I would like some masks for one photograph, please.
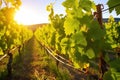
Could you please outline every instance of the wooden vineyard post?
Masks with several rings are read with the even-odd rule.
[[[97,6],[96,4],[97,11],[96,16],[97,20],[99,23],[102,29],[103,29],[103,25],[102,22],[103,24],[102,19],[102,9],[103,5],[102,4],[98,4]]]
[[[104,59],[104,56],[102,50],[99,54],[99,61],[98,66],[99,64],[99,69],[100,75],[99,80],[104,80],[102,79],[104,74],[108,69],[107,70],[108,65]],[[102,17],[102,13],[103,5],[102,4],[98,4],[97,6],[96,4],[97,12],[94,13],[94,15],[100,25],[101,29],[104,29],[103,24]]]

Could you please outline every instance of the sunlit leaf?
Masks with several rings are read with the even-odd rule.
[[[95,52],[94,54],[93,48],[92,50],[91,48],[87,50],[86,53],[86,55],[89,56],[87,57],[91,59],[95,57]]]
[[[81,23],[77,20],[73,18],[67,18],[64,24],[65,31],[66,35],[69,35],[75,32],[75,30],[78,30],[79,28],[79,24]]]
[[[83,1],[85,0],[80,0],[80,4],[82,4],[80,6],[86,11],[91,11],[92,6],[93,8],[93,3],[89,0]],[[88,4],[90,5],[85,5]],[[95,7],[95,4],[94,5]]]
[[[73,34],[72,38],[75,44],[79,44],[83,46],[87,46],[87,42],[85,37],[83,33],[83,32],[80,31],[78,32],[74,34]]]
[[[74,62],[75,69],[76,68],[80,68],[79,64],[76,62]]]
[[[75,0],[67,0],[63,2],[62,5],[67,8],[69,8],[73,7],[74,3],[73,5],[74,1]]]

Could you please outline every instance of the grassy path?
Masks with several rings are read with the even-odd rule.
[[[19,55],[17,55],[14,59],[12,74],[12,79],[10,80],[98,80],[96,79],[89,79],[86,77],[87,76],[78,72],[80,71],[77,71],[72,68],[67,66],[60,63],[59,66],[56,66],[56,60],[54,59],[49,55],[47,53],[44,48],[41,47],[37,41],[35,37],[34,37],[30,39],[25,45],[22,51],[21,52],[21,59]],[[11,79],[6,79],[9,80]]]
[[[14,64],[13,73],[13,80],[40,80],[45,77],[46,74],[49,78],[49,74],[47,74],[44,68],[47,66],[47,61],[45,59],[46,54],[41,53],[43,52],[42,48],[41,50],[40,47],[35,38],[33,38],[29,41],[27,41],[29,42],[25,44],[25,48],[23,53],[22,54],[22,60],[17,62],[17,63]],[[51,74],[50,76],[52,77]],[[44,76],[41,76],[42,75]]]
[[[45,52],[44,48],[41,47],[38,43],[34,37],[28,41],[25,45],[24,50],[22,52],[21,60],[17,60],[19,57],[20,56],[16,57],[16,60],[14,64],[13,65],[13,79],[11,80],[70,80],[70,76],[69,76],[67,71],[65,70],[67,69],[58,69],[56,65],[55,60],[51,59],[49,55]]]

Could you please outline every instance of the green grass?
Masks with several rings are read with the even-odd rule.
[[[54,74],[56,76],[56,80],[72,80],[69,78],[71,78],[67,69],[63,68],[61,68],[57,67],[56,63],[55,62],[51,60],[50,65],[49,63],[49,68],[50,72]]]
[[[29,42],[25,44],[24,48],[21,51],[21,57],[20,59],[20,55],[19,55],[17,50],[13,53],[15,53],[13,59],[14,57],[13,62],[13,68],[12,72],[13,76],[13,80],[19,79],[20,80],[70,80],[70,76],[68,71],[67,70],[60,67],[58,68],[54,59],[51,58],[47,53],[44,48],[42,48],[39,44],[35,39],[36,38],[32,38]],[[1,66],[0,64],[0,80],[4,80],[4,79],[7,74],[6,67],[7,63],[8,59],[7,57],[6,60],[4,60],[6,63],[4,66]]]

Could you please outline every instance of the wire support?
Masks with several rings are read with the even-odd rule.
[[[8,55],[6,54],[4,55],[0,58],[0,61],[6,57]]]
[[[3,55],[0,59],[0,61],[4,59],[8,54],[7,53]],[[11,53],[19,47],[16,47],[10,50]]]
[[[101,11],[104,12],[111,9],[116,7],[119,6],[120,6],[120,3],[119,3],[115,5],[106,9],[105,9]]]
[[[78,71],[82,73],[85,73],[85,71],[74,68],[74,66],[68,63],[66,63],[59,59],[54,55],[53,56],[53,51],[44,46],[44,47],[46,50],[54,59],[67,66],[73,68],[73,69]],[[59,55],[58,56],[60,57],[66,60],[66,59],[62,57]]]

